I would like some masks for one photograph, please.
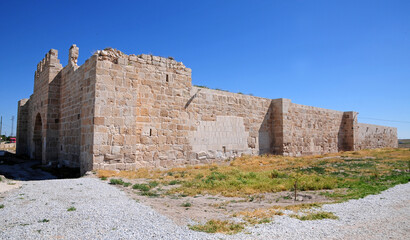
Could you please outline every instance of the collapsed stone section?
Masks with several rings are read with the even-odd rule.
[[[194,87],[191,82],[191,70],[182,63],[170,58],[148,55],[127,55],[118,50],[111,48],[98,51],[81,66],[77,65],[79,50],[74,44],[69,51],[69,64],[63,68],[59,62],[56,50],[51,50],[38,65],[35,74],[34,92],[29,100],[19,100],[17,135],[17,154],[27,154],[32,158],[41,158],[44,164],[64,165],[74,167],[80,167],[82,173],[94,169],[109,169],[132,170],[143,167],[169,167],[189,164],[210,163],[246,154],[276,154],[292,156],[308,155],[378,147],[397,147],[397,130],[393,128],[357,123],[357,113],[335,111],[292,103],[290,99],[268,99],[216,90]]]

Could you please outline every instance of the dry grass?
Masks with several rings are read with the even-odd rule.
[[[374,194],[397,184],[409,181],[410,153],[409,149],[401,149],[385,148],[328,154],[320,156],[288,157],[272,155],[254,156],[244,156],[236,158],[227,165],[203,165],[174,168],[168,170],[148,169],[139,169],[135,171],[118,171],[98,170],[98,177],[144,178],[156,180],[164,184],[177,182],[182,184],[172,189],[169,193],[179,193],[193,196],[199,194],[223,195],[229,197],[237,196],[241,197],[263,193],[293,190],[295,181],[299,181],[297,187],[299,191],[310,190],[335,189],[349,189],[348,193],[329,194],[329,197],[341,199],[359,198],[369,194]]]
[[[321,211],[317,212],[310,212],[302,214],[303,215],[297,214],[293,214],[289,216],[295,218],[296,218],[303,221],[312,220],[332,219],[339,219],[339,217],[338,217],[331,212]]]
[[[204,224],[191,225],[188,227],[192,230],[205,232],[210,233],[215,233],[220,232],[218,233],[233,234],[238,233],[244,229],[244,223],[237,223],[229,221],[214,220],[210,220]]]

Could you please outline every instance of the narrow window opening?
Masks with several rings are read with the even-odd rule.
[[[152,129],[150,129],[149,136],[152,136]]]
[[[166,74],[166,82],[169,82],[169,76],[170,75]]]
[[[223,152],[226,153],[226,146],[222,146]]]
[[[60,149],[62,152],[63,148],[62,145],[60,145]]]
[[[80,114],[79,115],[78,113],[77,118],[80,119]]]

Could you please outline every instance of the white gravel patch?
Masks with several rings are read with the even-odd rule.
[[[0,204],[4,204],[4,208],[0,209],[0,239],[222,239],[366,239],[410,239],[410,183],[397,186],[380,194],[339,204],[325,205],[322,210],[334,212],[340,219],[336,220],[302,221],[284,216],[276,217],[272,223],[258,225],[248,228],[243,232],[236,235],[210,234],[192,231],[185,227],[178,226],[166,217],[159,214],[150,208],[131,199],[123,192],[117,188],[94,178],[34,181],[24,182],[22,188],[9,193],[4,199],[0,199]],[[71,207],[75,207],[76,211],[66,211]],[[49,221],[42,222],[43,218]]]

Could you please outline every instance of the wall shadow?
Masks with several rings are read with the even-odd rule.
[[[271,102],[265,115],[260,127],[258,131],[259,153],[260,155],[265,154],[274,154],[274,149],[273,151],[274,146],[273,125],[273,103]]]
[[[79,168],[57,168],[41,164],[41,160],[31,160],[26,157],[21,157],[9,152],[5,151],[0,151],[0,174],[9,179],[17,180],[21,181],[42,180],[55,179],[76,178],[80,178],[80,173]]]

